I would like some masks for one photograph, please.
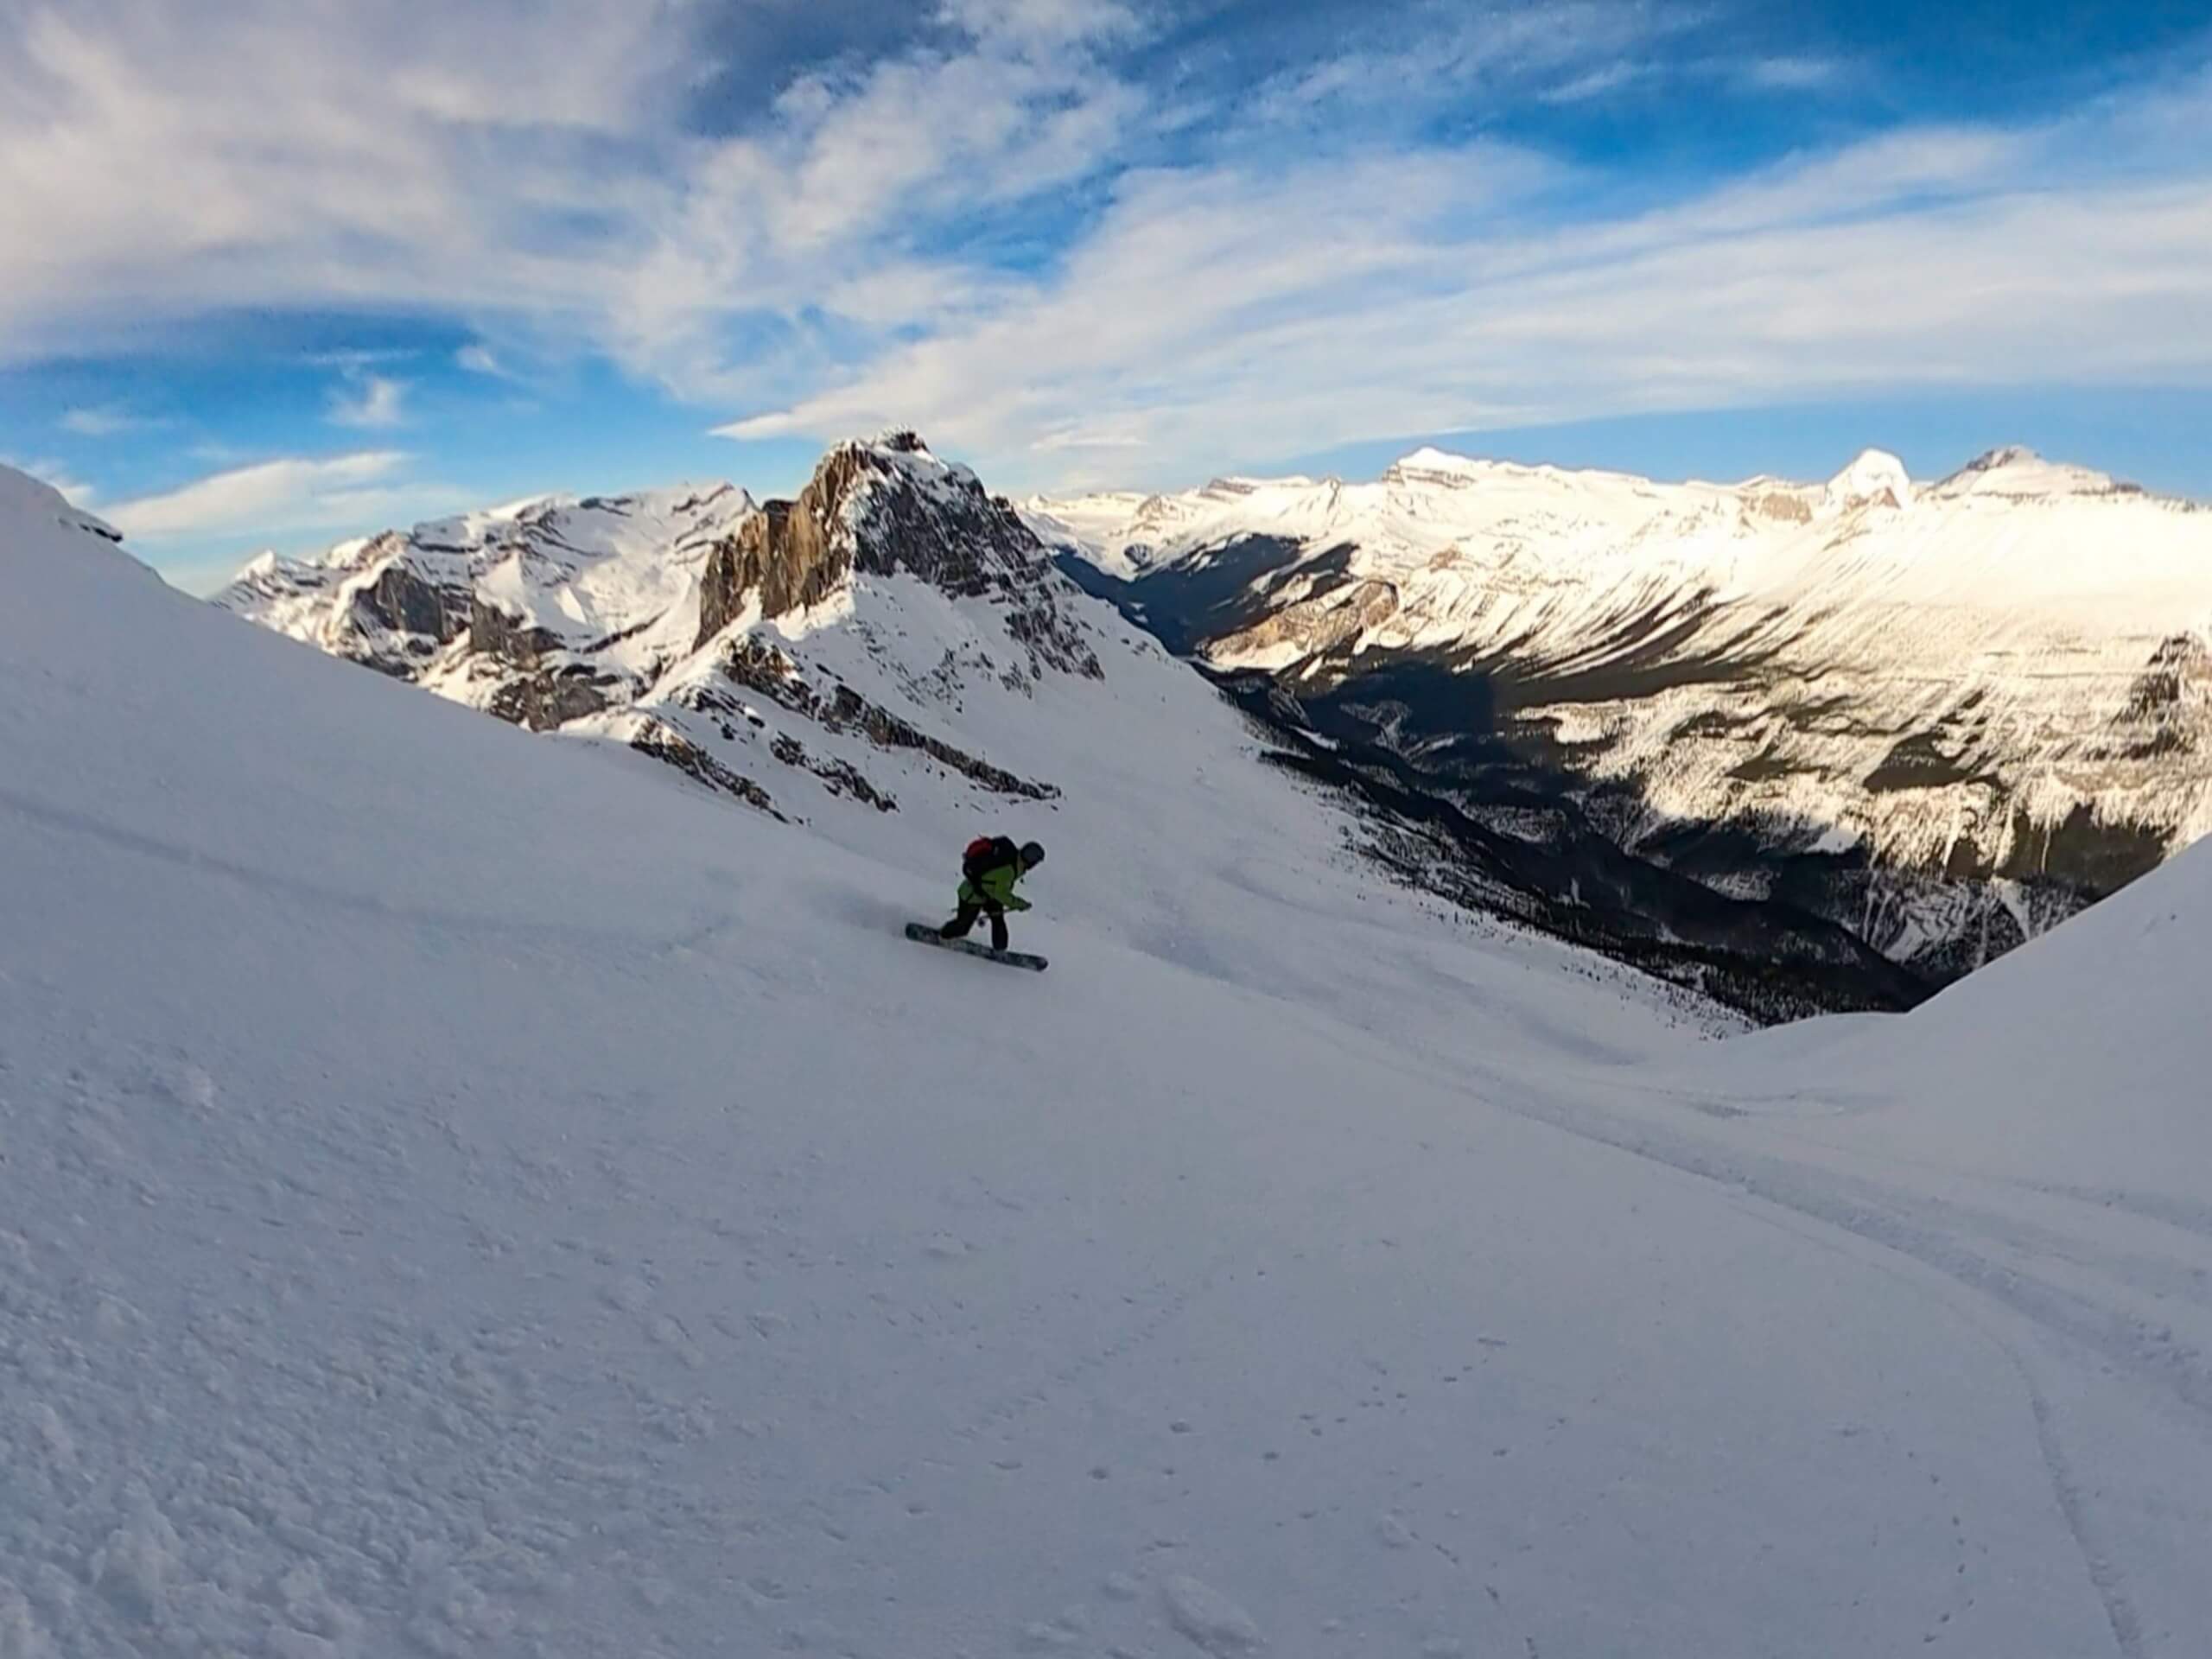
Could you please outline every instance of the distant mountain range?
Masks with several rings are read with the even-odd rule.
[[[1078,751],[1141,769],[1163,744],[1149,676],[1182,673],[1160,649],[1193,658],[1259,724],[1269,760],[1326,786],[1356,845],[1400,880],[1584,944],[1768,1018],[1826,1007],[1901,1007],[2137,874],[2206,826],[2211,699],[2202,624],[2212,613],[2212,516],[2008,451],[1929,489],[1873,453],[1826,485],[1679,486],[1414,454],[1374,482],[1226,480],[1185,494],[1011,504],[906,433],[835,447],[794,500],[761,503],[728,483],[620,496],[551,496],[340,543],[316,559],[256,559],[216,602],[276,631],[533,729],[622,743],[777,817],[894,813],[946,840],[986,817],[1058,810],[1058,758]]]
[[[1374,780],[1420,792],[1501,835],[1538,842],[1600,832],[1624,850],[1736,897],[1779,900],[1837,922],[1930,984],[1968,969],[2138,875],[2212,827],[2212,512],[2012,448],[1992,452],[1942,481],[1916,485],[1895,457],[1870,450],[1827,483],[1663,484],[1620,474],[1511,465],[1421,449],[1364,485],[1331,479],[1224,479],[1177,495],[1113,494],[1028,502],[1027,518],[1077,579],[1217,673],[1268,679],[1262,706],[1329,772],[1357,764]]]

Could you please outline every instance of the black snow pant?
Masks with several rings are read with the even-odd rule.
[[[1008,948],[1008,931],[1004,908],[995,905],[962,902],[954,918],[939,929],[941,938],[964,938],[982,916],[988,913],[990,920],[993,949],[1002,952]]]

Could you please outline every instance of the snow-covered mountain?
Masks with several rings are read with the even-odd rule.
[[[1917,486],[1894,457],[1870,451],[1824,486],[1761,479],[1728,487],[1478,461],[1423,449],[1368,482],[1224,480],[1178,496],[1109,495],[1028,504],[1029,518],[1089,586],[1218,669],[1268,671],[1339,742],[1357,732],[1426,766],[1449,793],[1483,804],[1474,772],[1506,748],[1561,779],[1624,844],[1739,894],[1785,897],[1846,923],[1893,957],[1942,976],[1970,966],[2132,878],[2212,828],[2212,512],[2013,449],[1993,452],[1943,481]]]
[[[589,730],[549,741],[297,647],[170,591],[48,489],[0,475],[0,1649],[13,1659],[232,1653],[283,1659],[671,1654],[1700,1655],[1708,1659],[1942,1652],[1973,1659],[2184,1659],[2212,1625],[2212,1328],[2204,984],[2212,969],[2212,849],[2199,849],[1909,1017],[1823,1020],[1716,1045],[1589,957],[1446,911],[1344,858],[1335,809],[1280,773],[1198,677],[1096,620],[1102,675],[1023,666],[996,761],[1061,786],[1054,804],[975,791],[956,819],[922,781],[888,814],[769,757],[805,826],[737,808]],[[943,897],[946,833],[984,805],[1052,845],[1020,926],[1054,968],[1029,976],[906,945],[896,925]],[[949,599],[906,572],[855,583],[847,633],[886,590],[978,649],[1002,649],[993,598]],[[1060,718],[1106,696],[1132,737],[1065,751]]]
[[[247,565],[219,601],[267,626],[399,677],[429,680],[454,696],[541,729],[628,699],[689,641],[664,626],[691,607],[707,556],[754,510],[751,498],[725,484],[622,497],[541,498],[341,543],[316,561],[288,560],[269,552]],[[474,651],[452,651],[460,639],[476,641]]]
[[[256,560],[214,601],[252,621],[531,728],[622,740],[759,807],[808,814],[828,795],[890,812],[910,789],[951,786],[963,797],[1050,802],[1058,787],[996,767],[950,740],[951,723],[1050,725],[1051,686],[1064,677],[1103,683],[1098,651],[1133,645],[1128,631],[1079,598],[1007,503],[989,497],[971,471],[938,460],[910,433],[833,449],[797,500],[760,505],[728,484],[616,497],[552,498],[341,543],[315,561]]]
[[[1072,759],[1141,771],[1165,752],[1156,710],[1205,692],[1151,637],[1071,582],[1014,507],[906,433],[834,448],[795,500],[759,504],[728,486],[659,494],[543,501],[340,544],[319,561],[256,561],[216,602],[262,625],[516,722],[570,737],[617,741],[764,810],[804,820],[903,814],[887,836],[909,838],[921,823],[955,845],[992,814],[1052,817],[1062,812]],[[1904,1007],[1916,988],[1839,927],[1747,899],[1713,903],[1707,889],[1586,841],[1568,857],[1532,863],[1502,846],[1453,860],[1468,879],[1442,889],[1455,899],[1584,943],[1766,1018],[1822,1007]],[[1362,824],[1330,832],[1390,857],[1429,833],[1370,807]]]

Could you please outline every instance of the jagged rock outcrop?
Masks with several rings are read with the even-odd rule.
[[[702,746],[660,721],[649,719],[642,721],[628,738],[631,748],[672,766],[711,788],[732,796],[782,822],[790,822],[776,807],[767,791],[750,779],[721,764]]]
[[[853,572],[882,577],[910,575],[955,598],[986,599],[1005,610],[1008,632],[1027,651],[1033,676],[1051,669],[1097,678],[1103,671],[1088,639],[1066,613],[1064,588],[1049,554],[1008,500],[989,495],[972,472],[938,461],[912,432],[899,432],[871,443],[849,442],[830,451],[795,500],[767,502],[714,551],[702,578],[697,645],[749,613],[770,621],[823,603]]]
[[[550,628],[531,626],[477,594],[473,594],[467,636],[469,653],[480,661],[506,669],[484,703],[487,710],[500,718],[539,732],[554,729],[613,707],[625,694],[625,677],[594,666],[588,653],[577,653],[565,639]]]
[[[464,586],[435,583],[426,579],[402,560],[391,557],[379,565],[371,581],[353,589],[351,603],[353,637],[362,642],[371,664],[396,672],[397,664],[388,664],[384,656],[394,647],[413,661],[426,661],[466,627],[474,608],[474,591]]]
[[[773,500],[765,504],[711,554],[703,576],[697,644],[705,645],[753,606],[762,620],[774,620],[823,602],[852,569],[849,551],[834,546],[811,499],[816,486],[810,485],[798,501]]]
[[[1052,799],[1058,792],[1051,785],[1026,780],[928,734],[842,683],[831,680],[825,696],[790,654],[760,639],[746,637],[728,642],[718,662],[719,677],[693,682],[675,694],[683,706],[723,720],[725,737],[737,736],[729,720],[758,720],[729,688],[747,688],[831,733],[855,733],[880,750],[914,750],[994,793],[1034,800]],[[871,798],[855,788],[856,798]]]
[[[626,496],[546,499],[344,543],[318,561],[255,560],[217,601],[251,619],[531,729],[613,737],[749,804],[785,815],[759,773],[803,773],[830,798],[893,813],[915,766],[1006,800],[1051,801],[1054,787],[995,764],[944,729],[979,684],[1030,696],[1046,674],[1102,677],[1092,629],[1076,615],[1079,595],[1018,513],[967,469],[940,461],[911,432],[832,448],[796,499],[760,505],[728,485]],[[930,607],[925,656],[909,652],[910,613]],[[849,647],[882,678],[872,694],[855,684]],[[812,661],[818,645],[841,658],[835,670]]]

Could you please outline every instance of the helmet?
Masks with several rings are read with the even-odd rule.
[[[1024,868],[1033,868],[1044,861],[1045,850],[1040,842],[1031,842],[1021,847],[1020,855]]]

